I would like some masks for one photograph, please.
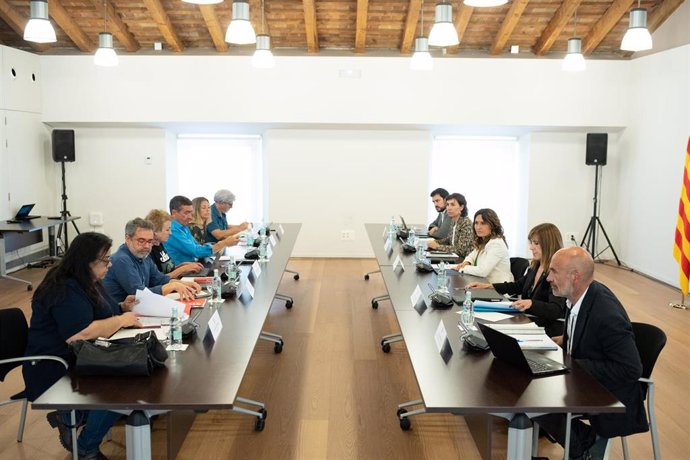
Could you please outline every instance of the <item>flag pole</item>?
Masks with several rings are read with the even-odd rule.
[[[689,307],[685,305],[685,297],[681,292],[681,302],[679,303],[670,302],[669,305],[671,307],[678,309],[687,310],[688,308]]]

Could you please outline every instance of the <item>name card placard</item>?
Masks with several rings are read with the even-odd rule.
[[[209,320],[208,325],[209,330],[214,341],[216,341],[223,326],[218,311],[215,311]]]
[[[252,268],[251,270],[256,278],[257,279],[258,279],[260,275],[262,270],[261,271],[260,265],[257,260],[252,264]]]
[[[401,271],[405,271],[405,267],[401,258],[399,254],[398,254],[395,259],[392,268],[394,272],[398,267],[398,266],[403,270]]]

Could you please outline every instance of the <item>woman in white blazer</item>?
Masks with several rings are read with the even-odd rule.
[[[491,283],[512,282],[514,279],[510,269],[510,259],[507,244],[504,237],[503,228],[497,215],[492,209],[485,208],[477,211],[474,216],[473,228],[475,249],[470,254],[466,256],[463,262],[453,268],[464,273],[485,278]]]

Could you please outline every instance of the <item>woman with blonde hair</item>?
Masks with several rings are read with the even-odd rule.
[[[550,223],[542,223],[531,229],[528,236],[529,246],[533,256],[529,269],[521,278],[514,282],[509,282],[489,284],[479,283],[471,283],[468,288],[493,288],[501,294],[520,295],[521,299],[514,301],[512,307],[527,314],[535,315],[537,324],[544,327],[548,336],[557,336],[563,334],[563,322],[557,320],[565,318],[565,298],[554,296],[547,278],[551,259],[554,253],[563,247],[561,234],[557,227]]]
[[[193,210],[193,218],[189,225],[192,234],[197,242],[202,245],[206,243],[206,229],[211,217],[211,211],[209,201],[204,197],[197,197],[192,200]]]
[[[150,256],[158,268],[161,272],[168,275],[172,278],[178,278],[187,273],[197,272],[202,269],[202,264],[195,262],[185,262],[176,267],[164,247],[164,244],[168,239],[170,235],[170,228],[172,217],[166,211],[158,209],[153,209],[148,214],[145,219],[153,223],[154,227],[154,240]]]

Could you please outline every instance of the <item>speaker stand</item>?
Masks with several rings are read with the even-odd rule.
[[[68,224],[71,223],[76,233],[81,234],[75,220],[68,222],[63,222],[58,226],[57,238],[61,240],[63,244],[62,255],[66,252],[69,246],[68,233]],[[61,218],[63,221],[71,217],[71,213],[67,209],[67,203],[68,197],[66,193],[65,161],[61,161],[61,163],[62,197],[62,209],[60,213]]]
[[[595,164],[595,185],[593,201],[593,212],[582,240],[580,246],[585,247],[591,255],[593,259],[597,259],[603,252],[610,248],[618,265],[621,266],[621,263],[613,246],[598,215],[599,180],[600,170],[600,164]],[[608,246],[598,253],[596,253],[596,237],[598,228],[602,231],[608,245]],[[585,240],[588,243],[585,245]]]

